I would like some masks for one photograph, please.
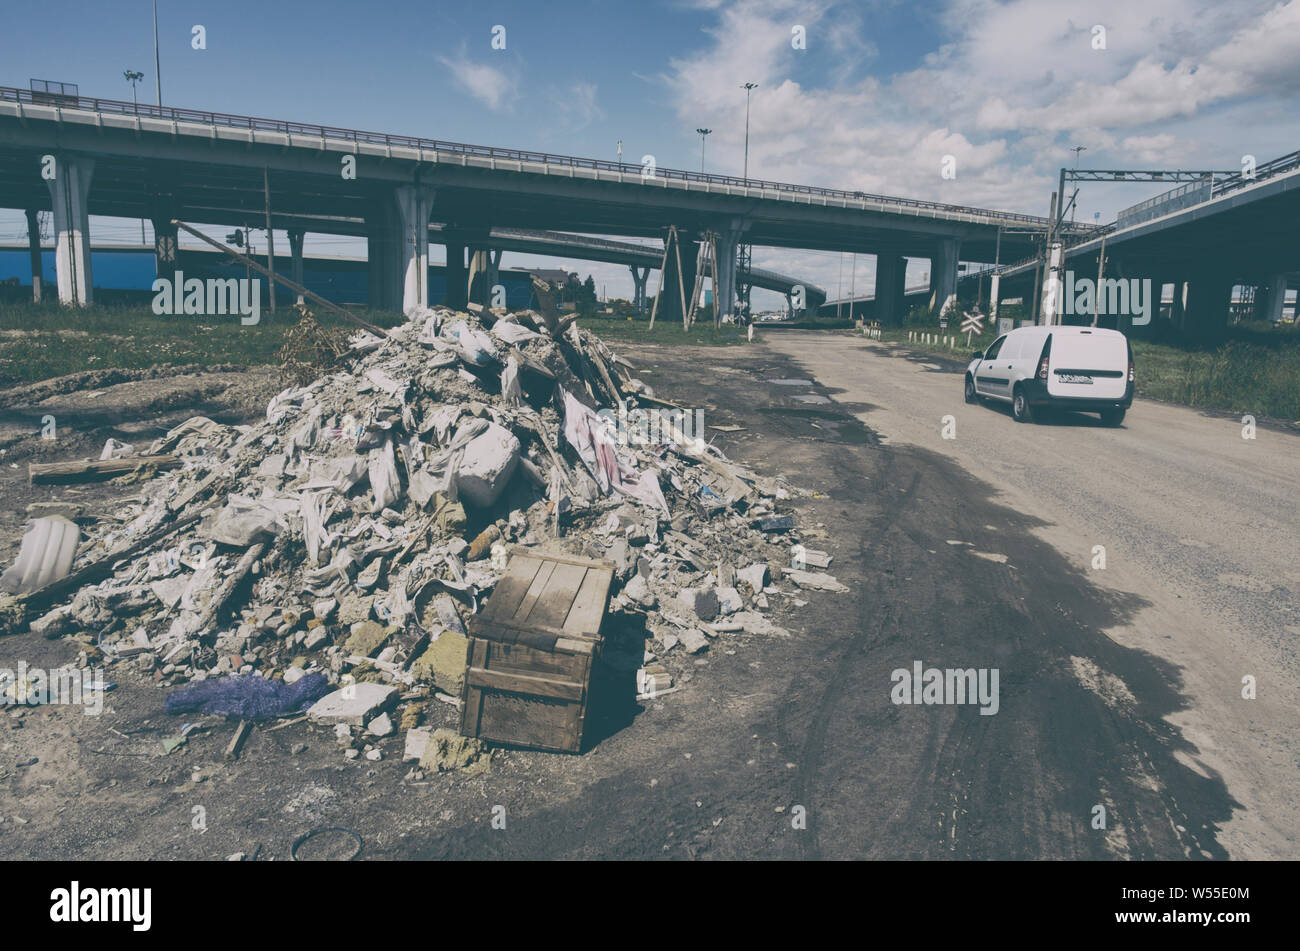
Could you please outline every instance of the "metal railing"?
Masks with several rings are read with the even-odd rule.
[[[1202,201],[1175,209],[1179,211],[1217,199],[1230,192],[1257,184],[1275,176],[1300,169],[1300,150],[1279,157],[1256,167],[1252,177],[1237,172],[1213,182]],[[1063,253],[1071,248],[1111,234],[1118,230],[1144,223],[1149,219],[1139,221],[1120,220],[1098,227],[1086,234],[1076,236],[1071,240],[1063,242]],[[1042,264],[1041,252],[1012,264],[1000,266],[999,271],[1004,274],[1032,263]],[[1155,201],[1165,196],[1156,196]]]
[[[94,112],[131,115],[139,117],[348,141],[355,143],[427,150],[464,156],[604,171],[641,176],[641,165],[542,152],[492,147],[296,122],[84,96],[60,97],[59,106]],[[981,217],[1046,228],[1047,218],[1010,212],[837,189],[689,171],[657,167],[655,177],[695,183],[771,191],[784,195],[816,196],[827,200],[873,202],[921,211]],[[0,101],[48,105],[39,95],[20,88],[0,86]],[[1093,225],[1081,225],[1076,228],[1092,232]]]

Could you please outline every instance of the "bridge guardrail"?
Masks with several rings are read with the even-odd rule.
[[[83,96],[60,103],[60,107],[157,119],[325,138],[377,145],[404,147],[486,158],[616,172],[622,174],[641,175],[642,165],[550,153],[492,147],[297,122]],[[671,180],[750,189],[771,190],[783,194],[805,195],[844,201],[879,202],[919,212],[923,210],[988,217],[1023,224],[1046,226],[1046,219],[1037,216],[966,206],[835,189],[665,168],[655,168],[656,176]],[[27,89],[0,86],[0,101],[48,105]],[[1092,225],[1077,227],[1091,231]]]

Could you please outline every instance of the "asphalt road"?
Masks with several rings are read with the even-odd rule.
[[[1296,794],[1300,772],[1300,655],[1300,514],[1300,437],[1277,429],[1257,428],[1252,439],[1243,438],[1242,419],[1139,399],[1120,429],[1105,428],[1090,414],[1053,414],[1039,425],[1018,425],[1001,405],[965,405],[959,376],[905,349],[828,334],[769,334],[768,345],[799,363],[833,397],[900,451],[943,460],[976,479],[966,491],[955,488],[947,502],[958,525],[962,510],[985,507],[991,494],[1003,517],[970,520],[952,536],[988,553],[1009,555],[1004,577],[978,602],[952,612],[955,626],[976,621],[992,597],[1042,620],[1008,624],[1060,654],[1074,650],[1065,609],[1056,624],[1049,616],[1061,585],[1098,589],[1117,609],[1094,625],[1127,661],[1138,680],[1092,654],[1101,676],[1087,663],[1073,662],[1078,681],[1100,696],[1130,728],[1158,738],[1187,774],[1155,767],[1139,749],[1115,747],[1127,774],[1161,801],[1184,852],[1215,851],[1182,820],[1197,796],[1221,784],[1235,807],[1214,838],[1232,858],[1296,858],[1300,815]],[[1038,541],[1050,547],[1048,562],[1033,565],[1011,549]],[[1243,678],[1254,677],[1256,698],[1243,698]],[[1127,854],[1124,843],[1107,842],[1114,854]],[[1105,547],[1105,568],[1100,568],[1095,545]]]

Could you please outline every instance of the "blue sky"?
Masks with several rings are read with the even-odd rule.
[[[759,82],[753,101],[750,174],[760,177],[1044,213],[1060,166],[1075,161],[1070,146],[1085,145],[1081,164],[1097,167],[1236,167],[1245,153],[1264,160],[1295,149],[1300,99],[1300,0],[1145,0],[950,0],[925,4],[884,0],[701,0],[686,2],[317,2],[159,0],[163,103],[472,142],[614,158],[620,138],[626,159],[652,153],[660,166],[699,168],[699,125],[710,127],[706,168],[737,173],[743,163],[744,81]],[[58,5],[56,31],[47,5],[10,4],[0,42],[0,84],[24,86],[31,77],[76,82],[83,94],[130,99],[123,69],[143,71],[140,98],[154,99],[153,35],[149,0],[66,0]],[[840,259],[834,254],[756,249],[756,263],[797,274],[836,291]],[[1080,195],[1080,217],[1110,216],[1153,193],[1148,187],[1093,185]],[[624,268],[575,261],[565,263],[622,296],[632,289]],[[97,237],[125,241],[140,232],[128,222],[97,222]],[[22,216],[0,211],[0,241],[23,237]],[[308,250],[361,253],[360,242],[322,237]],[[857,287],[870,286],[873,261],[858,259]],[[958,165],[955,179],[941,178],[940,161],[951,154]],[[506,264],[557,264],[534,256],[507,255]],[[207,49],[192,49],[192,27],[205,27]],[[505,50],[491,48],[496,25],[505,27]],[[803,50],[790,41],[799,25],[807,39]],[[908,277],[916,281],[926,268],[917,261]]]

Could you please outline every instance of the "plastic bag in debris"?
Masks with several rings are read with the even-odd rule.
[[[519,380],[519,365],[517,360],[513,355],[508,358],[501,376],[501,396],[506,405],[510,407],[518,407],[522,396]]]
[[[603,420],[562,388],[565,413],[565,437],[577,452],[603,493],[607,494],[612,490],[633,497],[647,505],[668,513],[668,508],[655,473],[648,470],[641,475],[619,458],[614,437]]]
[[[0,590],[19,593],[31,592],[68,575],[80,541],[80,529],[74,522],[62,516],[48,516],[31,521],[23,537],[20,552],[13,565],[0,576]]]
[[[535,339],[541,339],[541,335],[513,321],[504,319],[498,321],[491,329],[491,333],[508,344],[516,344]]]
[[[463,321],[452,325],[443,332],[443,336],[457,342],[461,358],[467,363],[478,366],[483,366],[498,361],[497,352],[486,332],[472,328]]]
[[[171,715],[202,713],[253,720],[267,719],[303,711],[330,690],[327,677],[320,673],[308,673],[292,684],[252,675],[223,677],[190,684],[171,693],[165,698],[165,711]]]
[[[371,450],[368,457],[369,478],[374,497],[372,512],[379,512],[395,503],[400,495],[400,486],[395,461],[394,451],[391,439],[386,439],[379,449]]]
[[[264,504],[241,496],[231,495],[226,505],[211,522],[207,534],[211,540],[225,544],[246,548],[262,533],[277,534],[279,525],[276,511]]]

